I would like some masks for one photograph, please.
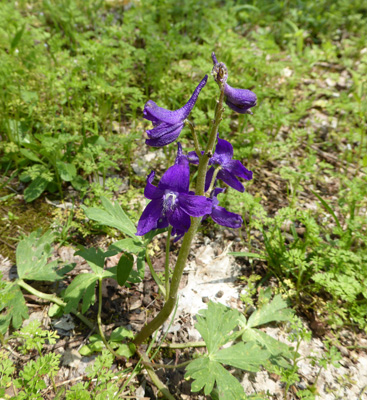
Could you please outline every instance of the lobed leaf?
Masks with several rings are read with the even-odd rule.
[[[196,316],[198,321],[195,327],[200,333],[206,343],[209,354],[216,352],[219,348],[229,341],[231,340],[231,333],[238,325],[239,319],[241,314],[236,310],[231,309],[219,303],[209,302],[207,310],[201,310],[199,315]]]
[[[265,324],[274,321],[289,321],[292,314],[292,310],[286,308],[287,306],[286,302],[282,299],[281,295],[276,295],[271,302],[267,304],[261,308],[255,311],[249,318],[247,322],[247,326],[249,328]]]
[[[96,281],[98,280],[98,276],[94,274],[80,274],[75,278],[67,288],[64,294],[64,298],[67,303],[65,309],[65,313],[69,313],[72,309],[77,307],[81,299],[83,298],[82,314],[95,302],[95,293],[94,293]]]
[[[106,225],[117,229],[129,236],[137,240],[136,234],[137,230],[134,224],[125,213],[117,202],[113,203],[105,197],[101,197],[102,204],[105,209],[97,208],[93,207],[89,208],[83,207],[87,217],[98,222],[103,225]]]

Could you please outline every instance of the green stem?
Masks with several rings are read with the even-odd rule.
[[[188,120],[185,121],[189,127],[193,137],[195,149],[195,151],[199,159],[200,159],[202,155],[200,151],[198,139],[195,129],[194,125]]]
[[[212,180],[210,184],[210,186],[206,193],[210,196],[210,194],[212,191],[214,187],[216,179],[218,174],[221,169],[221,166],[217,166],[215,169],[214,173],[213,174]]]
[[[97,320],[99,332],[103,342],[106,347],[114,357],[119,358],[121,357],[112,349],[112,348],[109,344],[106,339],[103,331],[101,318],[102,306],[102,278],[99,278],[98,283],[99,281],[98,290],[99,288],[98,293],[99,293],[98,298],[98,307]]]
[[[182,244],[172,276],[170,291],[167,300],[162,309],[155,318],[146,325],[136,336],[133,342],[137,347],[141,344],[161,326],[162,326],[172,312],[176,303],[179,286],[186,263],[194,237],[201,222],[201,217],[191,217],[191,225],[188,231],[184,236]],[[206,149],[204,155],[200,157],[196,189],[196,195],[204,195],[205,187],[205,179],[209,160],[212,155],[217,135],[219,124],[222,118],[224,94],[224,89],[222,86],[220,97],[215,110],[215,116]]]
[[[166,245],[166,249],[165,268],[165,281],[166,301],[168,298],[170,290],[169,273],[170,273],[169,266],[170,245],[171,234],[172,230],[172,226],[170,226],[167,234]]]
[[[206,347],[206,343],[203,341],[199,341],[197,342],[177,343],[165,343],[157,344],[157,346],[159,346],[163,348],[178,349],[183,349],[191,347],[195,348],[196,347]]]
[[[149,269],[154,280],[158,286],[159,289],[163,294],[166,298],[166,292],[165,288],[162,283],[160,279],[156,273],[153,267],[150,257],[149,252],[147,247],[146,252],[146,260],[148,264],[149,268]]]
[[[146,364],[145,367],[151,379],[154,384],[165,397],[169,400],[175,400],[175,399],[171,394],[165,385],[163,384],[150,365],[150,361],[148,357],[142,350],[138,349],[137,348],[137,352],[140,357],[141,357],[143,364]]]
[[[20,279],[15,282],[15,283],[32,294],[42,299],[49,301],[58,305],[63,308],[66,307],[66,303],[58,297],[56,295],[46,294],[37,290],[23,281],[24,280]],[[87,326],[91,329],[95,329],[93,323],[88,320],[85,316],[76,310],[71,308],[70,312],[72,313],[76,316]]]
[[[207,168],[209,160],[212,157],[215,143],[216,141],[218,130],[219,125],[222,119],[223,110],[224,92],[224,85],[221,89],[220,96],[216,106],[215,113],[215,118],[214,118],[208,142],[204,153],[200,159],[198,170],[198,175],[196,189],[196,195],[204,195],[205,181]],[[206,171],[203,173],[201,172]]]
[[[164,364],[157,364],[149,362],[144,362],[143,360],[143,365],[146,366],[148,366],[152,368],[158,369],[162,368],[167,369],[176,369],[185,367],[187,365],[193,361],[194,360],[189,360],[182,363],[176,365]]]

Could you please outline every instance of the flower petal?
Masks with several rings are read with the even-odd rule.
[[[155,199],[162,198],[164,194],[164,191],[160,189],[153,185],[152,184],[155,174],[154,170],[148,175],[147,179],[147,183],[146,186],[144,190],[144,196],[149,199],[151,200]]]
[[[179,123],[171,125],[171,124],[164,123],[160,123],[156,125],[157,126],[150,130],[146,131],[150,139],[156,139],[161,137],[161,136],[169,134],[176,130],[180,128],[182,131],[184,124],[183,122],[179,122]]]
[[[177,146],[178,146],[176,158],[175,163],[176,164],[188,165],[188,160],[187,156],[183,154],[181,142],[177,142]]]
[[[175,141],[179,136],[184,125],[185,124],[179,124],[177,129],[161,136],[157,138],[147,139],[146,139],[145,143],[150,146],[155,147],[162,147]]]
[[[253,172],[244,167],[242,163],[238,160],[231,160],[231,161],[227,163],[224,167],[225,169],[234,175],[238,177],[242,178],[246,180],[251,180],[253,177]]]
[[[245,189],[241,182],[232,174],[228,171],[224,169],[223,169],[218,172],[217,178],[221,180],[231,187],[243,193]]]
[[[138,223],[136,236],[142,236],[152,230],[157,228],[157,223],[161,216],[163,208],[163,201],[160,199],[156,200],[153,200],[147,205],[140,218]]]
[[[257,100],[256,94],[251,91],[247,89],[243,89],[233,88],[226,83],[224,93],[226,97],[226,103],[230,108],[239,113],[246,113],[249,108],[256,106]]]
[[[158,189],[169,190],[174,192],[183,193],[188,193],[189,189],[190,173],[189,164],[187,163],[186,165],[182,164],[176,164],[172,166],[165,172],[160,181],[158,185]]]
[[[150,99],[145,105],[143,113],[145,119],[155,122],[159,121],[164,122],[168,124],[173,125],[183,121],[190,113],[196,102],[200,92],[207,82],[208,77],[206,74],[205,76],[198,85],[195,90],[188,102],[181,108],[177,110],[173,111],[165,109],[161,107],[157,106],[157,104]]]
[[[181,234],[187,231],[191,225],[191,221],[190,216],[179,207],[168,217],[168,218],[170,225],[174,228],[173,230],[173,234],[177,233]]]
[[[199,163],[199,158],[195,151],[192,151],[188,153],[187,156],[189,163],[196,165],[200,164]],[[203,151],[202,153],[204,153]]]
[[[207,172],[206,176],[205,183],[204,191],[206,192],[209,188],[212,181],[213,175],[215,170],[214,167],[211,167]]]
[[[242,217],[238,214],[233,213],[228,211],[224,208],[219,206],[215,206],[212,211],[211,215],[210,215],[213,220],[220,225],[232,228],[237,228],[241,227],[243,222]]]
[[[204,196],[188,195],[181,194],[178,199],[179,204],[179,208],[181,208],[189,215],[194,217],[198,217],[203,216],[206,214],[210,214],[212,209],[212,200]]]
[[[218,139],[214,154],[212,158],[213,158],[213,163],[219,163],[217,164],[223,165],[231,160],[233,156],[233,147],[230,142],[227,141],[219,138],[219,136],[218,135]]]

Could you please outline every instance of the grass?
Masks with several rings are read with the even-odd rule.
[[[231,86],[253,89],[259,100],[253,116],[235,115],[228,109],[220,131],[221,137],[231,141],[237,158],[254,171],[254,180],[248,183],[244,195],[230,191],[221,198],[231,211],[241,213],[246,221],[241,233],[243,241],[237,250],[258,254],[267,261],[258,261],[263,282],[271,277],[277,277],[279,289],[300,312],[317,313],[325,325],[337,332],[342,327],[367,331],[365,286],[367,279],[367,181],[366,95],[367,89],[367,8],[364,0],[282,1],[156,0],[152,1],[36,0],[29,2],[20,0],[0,3],[0,167],[3,176],[0,182],[0,217],[7,225],[1,232],[0,253],[11,256],[16,243],[13,238],[28,230],[23,212],[31,220],[44,220],[45,200],[75,202],[76,212],[56,212],[54,223],[64,228],[62,241],[72,238],[74,243],[95,230],[85,227],[80,204],[94,205],[104,195],[117,197],[135,219],[141,209],[125,191],[141,196],[145,181],[146,162],[142,158],[143,132],[148,125],[142,118],[142,107],[149,98],[170,109],[180,108],[204,74],[211,71],[211,51],[228,66]],[[191,115],[203,139],[207,133],[206,122],[214,115],[216,84],[210,79]],[[176,150],[173,144],[149,164],[149,168],[160,170],[165,158],[172,161]],[[185,129],[179,139],[193,148]],[[132,166],[135,162],[143,172],[139,177]]]

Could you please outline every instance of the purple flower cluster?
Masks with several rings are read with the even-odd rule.
[[[207,172],[205,186],[206,196],[199,196],[189,190],[190,178],[190,163],[198,166],[200,159],[197,152],[189,152],[187,155],[183,154],[181,145],[179,142],[175,164],[169,168],[163,175],[157,186],[152,183],[156,174],[152,171],[148,176],[144,194],[147,199],[151,200],[144,210],[138,223],[137,235],[141,236],[153,230],[172,226],[172,234],[180,237],[187,232],[191,224],[191,217],[210,217],[217,223],[223,226],[234,228],[239,228],[243,222],[241,216],[230,212],[219,206],[218,195],[225,190],[215,186],[218,179],[241,193],[245,190],[243,185],[238,178],[252,180],[252,172],[246,169],[240,161],[233,159],[233,147],[228,141],[220,139],[218,134],[216,149],[209,161],[210,168]],[[206,84],[209,76],[205,75],[186,104],[180,109],[173,111],[159,107],[156,103],[150,100],[146,103],[143,112],[144,118],[153,123],[153,129],[147,131],[148,137],[146,143],[151,146],[161,147],[171,143],[178,138],[184,126],[186,120],[194,106],[202,89]],[[212,73],[216,82],[224,92],[226,104],[233,110],[239,113],[252,113],[248,110],[256,104],[256,95],[249,90],[232,88],[226,83],[228,75],[226,65],[218,62],[213,52],[212,57],[214,65]]]

